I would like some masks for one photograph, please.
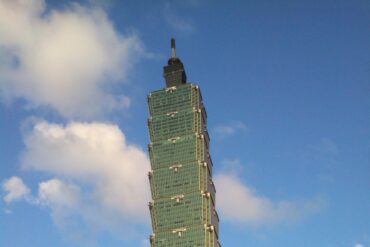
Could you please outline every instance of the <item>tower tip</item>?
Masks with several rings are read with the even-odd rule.
[[[175,39],[173,38],[171,38],[171,48],[176,48],[175,45]]]
[[[176,57],[176,46],[175,39],[173,38],[171,38],[171,57],[174,58]]]

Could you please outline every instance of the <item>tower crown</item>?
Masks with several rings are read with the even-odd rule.
[[[173,37],[171,40],[171,56],[169,60],[168,61],[168,65],[164,67],[164,77],[166,81],[166,86],[169,87],[181,85],[186,83],[186,79],[187,80],[184,66],[180,59],[176,55],[176,47],[175,40]]]

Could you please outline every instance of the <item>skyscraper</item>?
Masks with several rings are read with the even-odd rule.
[[[215,207],[215,189],[212,179],[212,170],[213,166],[209,150],[209,136],[207,130],[207,116],[204,106],[200,89],[197,85],[187,83],[185,70],[182,62],[176,55],[175,40],[171,39],[171,45],[172,53],[167,66],[164,67],[164,75],[166,82],[166,88],[148,94],[148,101],[150,116],[148,122],[150,137],[149,152],[152,170],[149,172],[152,200],[149,204],[153,230],[150,240],[152,247],[219,247],[219,219]]]

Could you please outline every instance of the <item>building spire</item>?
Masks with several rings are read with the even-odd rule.
[[[171,58],[176,58],[176,46],[175,39],[173,38],[171,38]]]

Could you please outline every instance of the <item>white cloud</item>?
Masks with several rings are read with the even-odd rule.
[[[175,13],[177,12],[174,7],[174,5],[170,5],[170,3],[166,3],[164,9],[164,18],[167,23],[170,27],[176,31],[187,34],[192,33],[195,29],[194,25],[192,24],[190,20],[183,18],[185,17],[180,17],[181,15]]]
[[[358,243],[353,247],[364,247],[364,245],[359,243]]]
[[[242,182],[235,174],[229,174],[225,173],[216,175],[214,179],[217,186],[218,207],[222,218],[235,223],[243,223],[253,225],[269,224],[273,223],[294,221],[317,211],[321,209],[325,204],[325,199],[318,197],[308,201],[299,202],[291,201],[274,201],[266,197],[257,195],[256,191]]]
[[[138,147],[127,143],[124,135],[116,125],[101,123],[85,123],[73,122],[65,126],[42,121],[35,124],[32,130],[26,133],[24,138],[25,148],[21,161],[23,169],[37,171],[47,174],[55,178],[39,183],[38,203],[50,209],[54,220],[59,227],[65,230],[81,228],[75,226],[77,222],[82,221],[85,227],[101,230],[114,231],[125,228],[131,230],[140,225],[148,225],[150,219],[147,204],[150,199],[150,195],[147,172],[150,168],[146,153]]]
[[[234,134],[239,131],[244,132],[248,131],[248,128],[243,122],[239,121],[234,121],[229,124],[225,125],[221,125],[217,126],[213,129],[213,131],[216,137],[223,137],[230,136]]]
[[[81,219],[89,225],[89,217],[84,210],[83,206],[84,204],[81,193],[81,188],[74,184],[66,182],[56,178],[55,178],[39,183],[38,196],[34,200],[37,205],[46,207],[51,210],[51,214],[55,224],[63,231],[69,236],[71,231],[80,233],[85,231],[89,231],[89,229],[74,229],[77,222]],[[67,228],[70,231],[66,231]]]
[[[225,159],[220,162],[222,166],[221,168],[221,172],[225,172],[227,174],[240,174],[243,170],[244,168],[242,164],[239,159]]]
[[[7,193],[3,198],[6,203],[10,203],[14,201],[22,199],[28,195],[29,195],[30,191],[28,187],[24,184],[21,178],[14,176],[4,181],[2,186],[4,191]]]
[[[51,207],[70,208],[74,208],[79,204],[80,192],[80,188],[77,186],[72,184],[68,184],[58,179],[52,179],[47,181],[39,183],[39,193],[38,197],[41,204],[47,205]]]
[[[11,210],[7,208],[5,208],[4,211],[5,214],[12,214],[13,213],[12,210]]]
[[[17,99],[25,99],[30,108],[45,106],[54,108],[61,114],[67,117],[91,118],[122,108],[129,107],[130,99],[126,96],[113,93],[114,84],[126,81],[131,68],[142,54],[143,50],[140,40],[135,34],[122,35],[118,33],[102,8],[94,7],[85,7],[76,3],[68,6],[63,10],[47,10],[45,0],[32,0],[28,1],[14,0],[1,0],[0,5],[0,47],[1,51],[0,66],[0,94],[7,103]]]

